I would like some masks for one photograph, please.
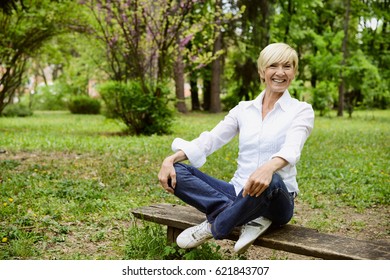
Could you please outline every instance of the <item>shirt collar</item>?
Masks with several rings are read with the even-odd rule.
[[[292,98],[291,97],[288,91],[289,90],[286,90],[276,103],[275,106],[279,106],[283,111],[288,111],[290,102]],[[257,109],[261,110],[261,105],[264,97],[265,91],[265,90],[261,92],[259,96],[254,99],[248,106],[252,105],[256,107]]]

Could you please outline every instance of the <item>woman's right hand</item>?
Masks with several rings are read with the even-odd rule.
[[[174,154],[165,158],[158,174],[158,178],[160,183],[164,189],[168,192],[173,194],[176,186],[176,172],[174,167],[174,163],[182,161],[187,159],[186,155],[183,151],[179,150]]]
[[[173,164],[174,164],[174,160],[171,155],[171,157],[164,158],[162,165],[158,174],[158,178],[160,183],[164,189],[168,192],[173,194],[174,193],[174,189],[176,185],[176,173]]]

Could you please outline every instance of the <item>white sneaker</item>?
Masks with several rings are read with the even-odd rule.
[[[255,240],[270,227],[272,221],[268,219],[263,217],[259,217],[246,224],[242,226],[240,236],[234,247],[234,251],[238,254],[240,254],[244,253]]]
[[[179,235],[176,240],[177,245],[181,248],[192,248],[196,247],[200,245],[209,239],[211,239],[213,236],[209,227],[209,224],[207,220],[198,225],[188,228],[181,233]]]

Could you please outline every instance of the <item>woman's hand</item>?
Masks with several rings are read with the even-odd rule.
[[[176,186],[176,172],[174,167],[174,163],[182,161],[186,159],[187,159],[187,157],[183,151],[179,151],[174,154],[164,159],[162,165],[158,174],[158,178],[160,183],[164,189],[168,192],[173,194]]]
[[[268,187],[272,179],[273,174],[273,170],[269,168],[268,169],[266,165],[263,165],[257,169],[252,173],[243,189],[243,198],[247,195],[253,196],[257,197],[261,195]]]
[[[243,198],[247,195],[258,197],[266,190],[271,182],[274,173],[288,164],[288,162],[282,158],[278,157],[275,157],[263,165],[258,168],[252,173],[243,189]]]
[[[174,193],[174,189],[176,185],[176,173],[173,165],[174,163],[174,159],[173,161],[172,157],[167,157],[163,162],[159,172],[158,177],[159,181],[162,186],[167,192]]]

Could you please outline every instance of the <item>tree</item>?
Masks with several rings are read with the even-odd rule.
[[[276,8],[277,12],[273,18],[274,23],[271,29],[271,37],[273,41],[286,41],[297,49],[300,60],[300,70],[297,78],[304,84],[309,80],[312,87],[315,108],[319,109],[316,104],[329,104],[329,100],[334,100],[334,106],[338,108],[338,114],[342,115],[343,110],[347,109],[350,117],[355,106],[374,104],[376,100],[381,100],[379,104],[386,104],[389,86],[386,86],[388,67],[384,67],[379,72],[380,61],[387,59],[389,42],[387,34],[386,24],[389,14],[386,10],[386,1],[370,1],[350,0],[346,2],[331,0],[324,1],[290,0],[280,0]],[[338,96],[334,96],[333,90],[336,83],[338,87]],[[332,89],[328,91],[323,89]]]
[[[236,1],[230,1],[233,10],[242,15],[234,23],[229,25],[226,32],[227,33],[228,41],[235,46],[229,49],[229,56],[226,68],[230,68],[228,75],[229,79],[229,98],[225,98],[225,106],[228,108],[234,105],[241,100],[248,100],[252,99],[259,94],[260,82],[257,69],[257,59],[261,49],[268,45],[270,38],[271,22],[274,11],[274,1],[263,1],[240,0]]]
[[[227,94],[223,99],[224,109],[229,109],[237,104],[240,100],[248,100],[252,99],[259,94],[260,86],[260,81],[257,69],[257,59],[261,49],[269,43],[270,37],[270,25],[272,16],[274,12],[274,1],[268,1],[233,0],[229,1],[231,13],[240,15],[236,20],[231,23],[225,28],[224,37],[224,41],[226,45],[227,58],[224,67],[225,74],[224,81],[227,88],[226,90]]]
[[[9,15],[11,14],[13,10],[17,10],[18,8],[18,3],[20,3],[21,7],[24,8],[23,1],[24,0],[2,0],[0,3],[0,10],[2,10],[5,14]]]
[[[161,114],[156,119],[156,110],[164,110],[168,107],[166,85],[168,80],[174,77],[176,88],[176,105],[180,112],[187,112],[184,101],[184,75],[185,63],[196,66],[209,64],[219,53],[203,52],[200,45],[206,48],[214,42],[209,40],[193,41],[196,36],[202,37],[214,23],[207,20],[214,17],[213,13],[202,14],[196,11],[202,11],[204,0],[179,1],[173,0],[160,0],[156,1],[138,0],[133,1],[115,0],[90,0],[84,2],[90,15],[90,34],[97,38],[106,57],[103,63],[104,69],[110,80],[129,85],[137,84],[137,95],[141,91],[150,102],[146,102],[150,108],[146,110],[142,118],[145,122],[156,121],[161,117],[161,123],[168,124],[163,118],[170,118],[171,114]],[[134,107],[122,103],[132,100],[131,91],[123,89],[123,96],[113,94],[114,91],[108,91],[104,98],[105,102],[110,99],[107,95],[112,94],[121,109],[119,114],[131,131],[137,134],[152,134],[148,127],[138,125],[137,121],[129,120],[125,116],[134,115]],[[153,106],[157,103],[165,108],[158,109]],[[170,129],[162,130],[158,128],[157,133],[164,133]],[[186,47],[191,41],[191,48]]]
[[[220,97],[221,87],[222,63],[222,58],[223,57],[219,56],[212,61],[211,68],[211,81],[210,102],[210,106],[209,111],[213,113],[217,113],[222,110],[221,105]],[[222,15],[221,17],[222,11],[222,0],[215,0],[215,7],[217,11],[215,20],[216,22],[214,29],[216,36],[213,46],[213,55],[215,55],[222,50]]]
[[[362,51],[366,61],[376,68],[376,71],[380,77],[376,83],[374,83],[376,89],[374,94],[368,94],[368,92],[362,93],[364,96],[368,95],[368,98],[364,98],[366,105],[370,107],[375,107],[384,109],[389,107],[390,103],[390,69],[388,66],[390,63],[390,14],[388,11],[390,4],[388,0],[384,1],[369,1],[365,0],[360,2],[360,6],[358,7],[360,18],[359,25],[361,29],[358,45],[359,49]],[[365,62],[363,65],[367,65]]]
[[[152,82],[156,84],[171,76],[172,70],[178,54],[178,49],[183,39],[197,31],[190,26],[188,18],[196,5],[204,1],[199,0],[185,1],[162,0],[153,2],[144,0],[129,1],[117,0],[110,1],[102,0],[85,1],[93,18],[90,22],[90,32],[102,43],[101,47],[106,51],[106,72],[112,80],[121,81],[140,79],[142,83]]]
[[[174,63],[174,76],[175,84],[176,102],[176,106],[178,111],[182,113],[187,113],[187,110],[185,102],[185,82],[184,77],[185,65],[183,59],[183,44],[180,43],[180,34],[178,34],[177,40],[179,41],[178,43],[179,47],[177,57],[176,55],[176,60]]]
[[[67,17],[63,17],[65,9],[69,12],[71,4],[66,1],[59,2],[30,0],[27,4],[26,0],[23,7],[20,1],[14,1],[12,6],[15,10],[0,13],[0,110],[0,114],[6,106],[12,102],[15,95],[22,84],[23,84],[29,59],[37,54],[38,50],[47,42],[59,34],[66,32],[67,28],[72,20],[71,16]]]
[[[347,47],[348,41],[348,33],[350,17],[351,1],[352,0],[346,0],[345,3],[345,14],[343,28],[344,33],[344,37],[342,43],[342,58],[340,72],[339,96],[338,105],[338,111],[337,115],[339,116],[343,116],[344,105],[345,85],[345,79],[343,71],[345,66],[348,53]]]

